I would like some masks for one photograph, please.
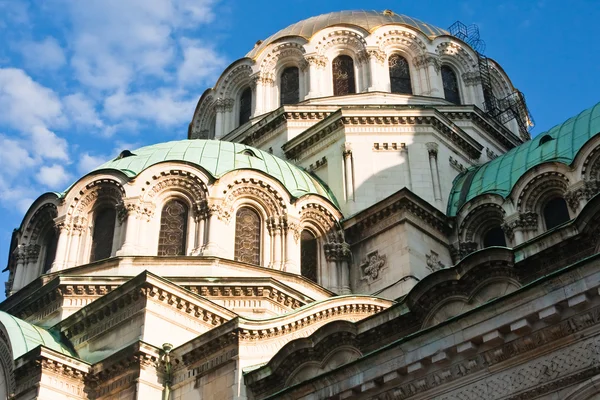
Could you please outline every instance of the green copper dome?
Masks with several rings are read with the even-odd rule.
[[[328,27],[339,25],[352,26],[357,26],[365,30],[370,32],[379,27],[385,25],[396,24],[409,26],[418,30],[427,36],[432,37],[449,34],[446,30],[430,25],[419,20],[405,15],[395,13],[389,10],[384,11],[366,10],[350,10],[346,11],[333,12],[313,17],[300,21],[281,30],[263,41],[245,56],[254,59],[260,52],[270,44],[283,37],[298,36],[309,39],[317,32]]]
[[[162,162],[173,161],[183,162],[201,167],[214,178],[219,178],[231,171],[242,169],[251,169],[260,171],[278,180],[295,198],[307,194],[314,194],[321,195],[337,205],[335,198],[327,188],[314,177],[302,169],[267,152],[241,144],[224,141],[195,139],[161,143],[134,150],[102,165],[95,170],[109,169],[118,170],[133,178],[149,167]]]
[[[447,212],[449,216],[455,216],[462,205],[479,195],[489,193],[497,194],[505,198],[509,195],[517,181],[528,171],[535,166],[548,162],[558,162],[567,165],[571,165],[580,149],[593,137],[600,133],[600,103],[590,108],[545,132],[538,135],[533,139],[515,148],[501,156],[485,164],[470,169],[455,179],[452,190],[450,194]]]
[[[5,312],[0,312],[0,323],[8,335],[12,352],[13,359],[15,360],[28,352],[41,345],[66,355],[72,356],[76,356],[69,348],[60,342],[57,334],[40,327],[34,325],[13,316]]]

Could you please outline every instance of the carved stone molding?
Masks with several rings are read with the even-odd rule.
[[[462,173],[466,172],[467,170],[467,168],[461,163],[456,159],[451,156],[449,158],[450,167],[451,166],[458,171]]]
[[[439,145],[435,142],[429,142],[425,144],[430,158],[438,159],[437,158]]]
[[[600,192],[600,183],[596,180],[586,180],[581,183],[583,184],[576,187],[572,187],[567,190],[564,197],[567,203],[573,212],[577,212],[582,201],[588,201],[594,196]]]
[[[360,267],[362,274],[361,280],[365,280],[371,283],[379,278],[380,272],[384,267],[386,263],[386,255],[380,255],[377,250],[371,252],[366,255],[366,259],[361,263]]]
[[[430,250],[430,254],[426,254],[426,264],[428,268],[429,268],[431,272],[435,272],[444,268],[445,268],[445,265],[439,260],[439,256],[438,253],[437,253],[432,250]]]

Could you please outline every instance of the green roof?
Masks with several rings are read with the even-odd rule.
[[[262,42],[246,55],[246,57],[253,58],[260,54],[260,52],[270,44],[283,37],[298,36],[310,39],[314,34],[323,29],[336,25],[357,26],[369,32],[383,25],[397,24],[409,26],[418,30],[427,36],[432,37],[450,34],[445,30],[440,28],[426,23],[414,18],[405,15],[381,11],[371,10],[347,10],[345,11],[333,12],[312,17],[293,24],[279,31]]]
[[[74,357],[76,356],[69,348],[60,342],[59,334],[34,325],[13,316],[5,312],[0,312],[0,323],[4,328],[8,336],[12,352],[13,360],[15,360],[28,352],[41,345],[66,355]]]
[[[600,103],[590,108],[545,132],[541,133],[531,140],[513,149],[501,156],[485,164],[470,169],[455,179],[450,195],[447,211],[448,216],[455,216],[464,204],[479,195],[491,193],[507,198],[518,180],[528,171],[534,167],[547,162],[556,162],[571,165],[580,149],[593,137],[600,132]]]
[[[183,162],[201,167],[214,178],[219,178],[232,170],[249,169],[260,171],[278,180],[289,191],[292,196],[297,197],[308,194],[314,194],[321,195],[337,205],[336,199],[326,186],[304,170],[267,152],[242,144],[216,140],[208,140],[195,139],[161,143],[132,150],[133,155],[127,157],[117,158],[100,166],[95,170],[111,169],[121,171],[129,177],[134,177],[151,166],[163,162],[170,161]]]

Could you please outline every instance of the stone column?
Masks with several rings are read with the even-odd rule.
[[[390,87],[389,80],[389,73],[385,75],[385,70],[384,65],[386,57],[384,52],[377,49],[373,49],[368,51],[368,59],[370,79],[370,83],[368,89],[369,92],[378,91],[389,91]],[[382,80],[381,77],[384,77],[387,76],[387,80],[385,79]]]
[[[26,273],[25,268],[26,257],[25,246],[20,245],[15,249],[14,254],[16,262],[15,271],[15,275],[11,291],[11,294],[17,291],[22,288]]]
[[[119,210],[119,222],[122,226],[125,221],[125,239],[121,248],[116,253],[117,256],[130,256],[137,255],[137,251],[139,235],[139,208],[137,204],[140,200],[136,199],[126,199]]]
[[[220,220],[219,216],[220,210],[220,206],[216,204],[209,205],[208,217],[207,222],[209,223],[205,227],[206,233],[206,245],[203,252],[203,256],[210,256],[223,257],[225,252],[221,245],[219,243],[220,240],[232,240],[227,235],[225,231],[225,226],[224,222]]]
[[[301,274],[301,256],[300,227],[296,221],[292,222],[288,219],[286,234],[286,242],[284,271],[297,274]]]
[[[346,192],[346,202],[355,201],[354,184],[354,179],[353,160],[351,147],[351,143],[347,142],[343,145],[344,176],[344,180]]]
[[[222,104],[222,99],[217,99],[215,107],[216,114],[215,129],[215,139],[218,140],[222,137],[224,136],[224,110]]]
[[[282,228],[278,217],[272,217],[268,222],[268,229],[272,238],[271,242],[272,248],[272,256],[269,267],[280,270],[282,262]]]
[[[40,245],[35,244],[32,244],[25,246],[24,272],[21,287],[23,287],[38,277],[41,273],[38,267],[40,252],[41,248]]]
[[[79,261],[81,240],[83,234],[84,234],[88,227],[87,219],[83,218],[77,218],[77,220],[73,222],[71,233],[71,237],[66,265],[66,268],[71,268],[77,266]]]
[[[195,205],[194,212],[194,217],[196,231],[195,231],[193,248],[190,253],[190,255],[198,256],[203,254],[204,249],[206,242],[205,243],[206,235],[206,226],[209,212],[206,200],[202,200]]]
[[[265,96],[264,83],[263,77],[260,72],[251,76],[251,85],[253,92],[253,105],[251,117],[253,117],[262,114],[263,112]]]
[[[434,142],[429,142],[425,144],[428,151],[430,169],[432,180],[433,192],[435,201],[442,201],[441,192],[441,188],[439,176],[439,172],[437,160],[438,150],[438,144]]]
[[[440,74],[440,63],[438,55],[433,55],[429,54],[426,59],[428,74],[430,86],[430,96],[444,98],[443,83]]]
[[[57,230],[58,236],[57,247],[55,259],[49,272],[55,272],[64,269],[68,256],[67,252],[68,248],[69,240],[69,230],[67,225],[65,222],[64,217],[55,220],[55,225]]]
[[[404,184],[408,189],[412,191],[412,180],[410,166],[410,162],[408,148],[405,143],[401,143],[400,151],[402,156],[404,160],[403,165]]]
[[[323,96],[324,92],[321,83],[321,79],[320,75],[326,64],[324,57],[314,54],[310,55],[307,55],[305,59],[308,63],[309,67],[309,91],[305,98],[308,99]]]
[[[414,93],[419,95],[428,96],[431,94],[431,90],[429,81],[427,63],[427,55],[420,55],[413,58],[413,64],[415,68],[417,75],[420,90],[418,91],[415,90]]]

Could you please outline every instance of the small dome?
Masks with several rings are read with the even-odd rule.
[[[465,203],[479,195],[486,193],[492,193],[497,194],[505,198],[509,196],[514,186],[525,173],[534,167],[547,162],[558,162],[567,165],[571,165],[579,151],[590,139],[600,133],[600,102],[592,107],[543,133],[538,134],[539,139],[530,140],[487,163],[470,169],[455,179],[449,200],[447,212],[448,216],[455,216]]]
[[[125,157],[120,156],[100,166],[96,170],[112,169],[120,171],[130,177],[136,176],[144,170],[151,166],[162,162],[177,161],[195,165],[200,167],[215,178],[219,178],[231,171],[241,169],[252,169],[260,171],[276,179],[283,184],[292,196],[299,197],[306,194],[315,194],[320,195],[328,199],[336,205],[337,203],[332,193],[322,183],[305,171],[298,167],[267,152],[242,144],[223,141],[194,139],[160,143],[128,152],[129,156]]]
[[[333,12],[313,17],[300,21],[281,30],[265,40],[260,42],[255,48],[245,56],[254,59],[260,52],[270,44],[281,38],[289,36],[298,36],[309,39],[316,33],[325,28],[337,25],[357,26],[370,32],[379,27],[385,25],[396,24],[409,26],[418,30],[427,36],[432,37],[449,34],[446,30],[430,25],[419,20],[402,14],[397,14],[390,10],[379,11],[371,10],[350,10],[346,11]]]

